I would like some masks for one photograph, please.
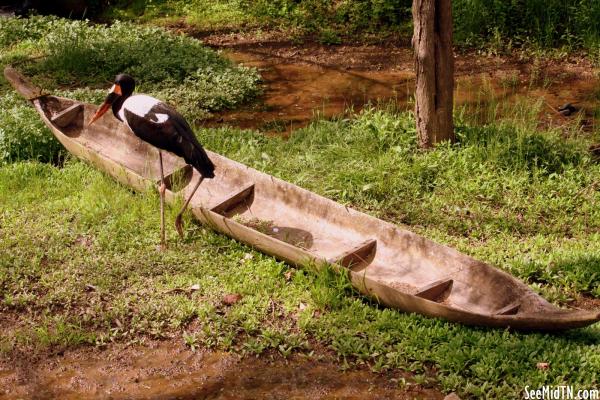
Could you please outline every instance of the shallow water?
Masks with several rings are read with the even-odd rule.
[[[412,73],[403,71],[374,72],[370,71],[351,71],[312,64],[290,62],[278,57],[266,57],[247,52],[227,51],[225,55],[236,62],[259,69],[264,83],[264,94],[261,104],[235,111],[222,113],[208,123],[212,127],[223,123],[242,128],[253,128],[271,132],[288,132],[307,125],[310,121],[318,117],[328,118],[343,114],[350,108],[359,109],[368,103],[383,100],[395,100],[400,103],[405,103],[414,87]]]
[[[390,68],[357,69],[279,56],[251,49],[227,49],[222,53],[237,63],[257,68],[263,77],[264,95],[259,103],[238,110],[220,113],[203,125],[215,127],[225,124],[237,127],[255,129],[274,134],[287,134],[319,117],[328,118],[347,115],[349,111],[358,111],[368,103],[391,102],[397,109],[413,109],[414,74],[406,54],[400,57],[397,65]],[[457,110],[465,106],[465,115],[477,122],[486,123],[493,119],[507,117],[514,118],[520,113],[522,118],[536,105],[540,125],[559,127],[573,123],[578,124],[588,130],[593,128],[595,115],[600,103],[600,89],[597,70],[587,65],[569,64],[538,67],[513,61],[484,57],[476,60],[461,55],[457,59],[455,90],[455,106]],[[566,103],[574,103],[581,112],[566,118],[558,113],[557,108]]]

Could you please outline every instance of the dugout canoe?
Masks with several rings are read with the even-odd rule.
[[[362,293],[389,307],[471,325],[528,330],[554,331],[587,326],[600,320],[600,310],[593,311],[562,309],[553,305],[531,290],[527,285],[508,274],[482,262],[395,225],[367,215],[212,152],[208,152],[216,167],[216,178],[205,181],[190,202],[191,211],[198,220],[218,231],[263,252],[297,266],[319,266],[330,264],[348,273],[354,287]],[[95,166],[131,188],[142,190],[159,183],[158,150],[135,136],[109,112],[90,127],[86,123],[97,110],[97,106],[43,93],[12,68],[8,66],[4,72],[6,78],[20,94],[31,101],[45,123],[69,152]],[[167,201],[176,201],[178,196],[187,195],[199,177],[181,158],[165,153],[164,162],[167,185]]]

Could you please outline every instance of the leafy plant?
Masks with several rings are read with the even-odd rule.
[[[36,111],[15,93],[9,93],[0,97],[0,163],[26,159],[32,159],[44,162],[56,161],[61,153],[62,147],[49,131],[39,117]]]
[[[202,29],[233,25],[239,27],[250,24],[265,24],[295,29],[300,28],[305,32],[316,33],[323,43],[330,44],[328,38],[366,32],[379,34],[393,32],[409,36],[412,28],[411,1],[407,0],[237,0],[194,0],[190,2],[181,0],[159,0],[147,1],[137,0],[129,3],[118,2],[108,15],[119,18],[142,18],[159,22],[165,20],[184,19]],[[525,45],[544,48],[566,46],[571,49],[583,47],[596,55],[600,38],[600,3],[594,0],[528,0],[524,1],[470,0],[454,0],[453,7],[455,42],[464,45],[485,47],[486,51],[498,52],[516,45]],[[331,44],[338,44],[336,39]]]

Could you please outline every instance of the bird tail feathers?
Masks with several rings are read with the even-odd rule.
[[[190,155],[191,157],[185,159],[187,163],[191,165],[197,170],[201,173],[204,178],[214,178],[215,174],[214,175],[215,166],[208,156],[204,148],[195,146],[194,151]]]

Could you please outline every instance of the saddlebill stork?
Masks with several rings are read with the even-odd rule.
[[[213,178],[215,167],[185,119],[175,109],[155,98],[144,94],[137,94],[132,96],[135,88],[135,81],[131,76],[124,74],[118,74],[104,102],[91,119],[89,125],[93,123],[111,108],[115,117],[127,125],[136,136],[159,149],[159,156],[161,179],[161,184],[159,188],[160,198],[161,228],[161,248],[166,248],[165,235],[164,209],[166,184],[164,178],[162,155],[162,150],[168,151],[182,158],[199,172],[201,176],[176,218],[175,225],[179,235],[183,237],[182,216],[195,192],[205,178]]]

